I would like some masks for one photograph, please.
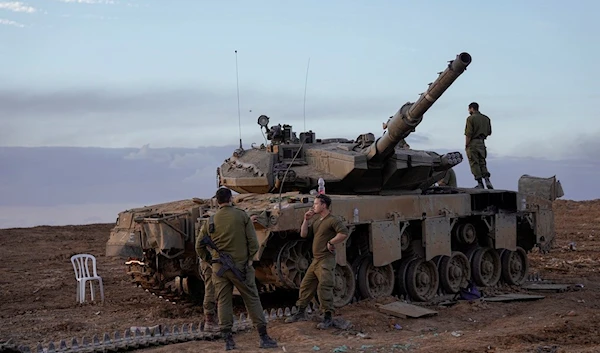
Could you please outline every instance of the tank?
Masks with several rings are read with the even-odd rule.
[[[456,294],[471,281],[481,288],[495,286],[501,282],[518,286],[526,280],[529,267],[527,252],[537,248],[545,252],[551,248],[555,234],[552,201],[563,194],[558,180],[524,175],[519,182],[519,191],[444,187],[435,186],[448,170],[463,161],[461,152],[442,154],[409,148],[405,140],[423,120],[424,115],[471,63],[471,55],[464,52],[457,55],[419,97],[418,101],[405,103],[383,126],[388,129],[376,140],[374,133],[364,133],[355,138],[320,138],[311,130],[297,135],[289,124],[269,126],[270,118],[266,115],[259,115],[258,122],[269,143],[247,149],[239,148],[217,168],[218,185],[235,190],[234,204],[256,218],[254,223],[260,246],[254,261],[257,283],[262,293],[282,290],[297,291],[311,260],[311,241],[298,236],[304,213],[310,209],[316,193],[323,192],[332,198],[332,213],[342,219],[350,231],[350,237],[336,249],[336,283],[334,291],[334,306],[341,307],[356,299],[381,297],[396,294],[414,301],[428,302],[438,295]],[[193,247],[200,227],[218,208],[213,200],[179,201],[184,212],[169,211],[166,207],[126,211],[121,213],[107,245],[107,255],[119,256],[129,256],[126,266],[135,283],[162,295],[200,297],[203,288]]]

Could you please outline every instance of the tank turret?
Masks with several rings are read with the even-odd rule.
[[[343,194],[394,194],[418,191],[429,187],[443,176],[446,170],[460,163],[463,158],[461,152],[454,152],[443,155],[434,152],[402,148],[398,145],[417,128],[427,111],[465,70],[471,62],[470,54],[463,52],[449,62],[448,66],[428,88],[415,103],[407,102],[387,121],[387,130],[378,140],[373,133],[360,134],[356,139],[336,138],[318,139],[312,130],[295,135],[290,124],[269,126],[269,116],[260,115],[257,121],[270,143],[246,150],[238,149],[217,169],[218,186],[225,186],[239,193],[276,193],[292,191],[308,192],[317,188],[319,177],[324,179],[328,193]]]

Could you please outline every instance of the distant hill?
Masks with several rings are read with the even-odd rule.
[[[96,148],[50,147],[29,148],[21,147],[0,147],[0,228],[43,225],[57,225],[114,222],[118,212],[124,209],[173,200],[195,197],[206,198],[212,196],[216,188],[216,169],[234,150],[236,146],[214,147],[204,147],[192,149],[168,148],[153,149],[147,145],[140,148]],[[523,174],[542,176],[556,175],[561,181],[567,199],[580,200],[600,198],[600,190],[595,182],[600,179],[600,161],[580,160],[556,161],[526,158],[489,158],[489,166],[495,187],[516,190],[519,176]],[[459,186],[475,186],[474,181],[469,171],[468,161],[464,160],[456,169]]]

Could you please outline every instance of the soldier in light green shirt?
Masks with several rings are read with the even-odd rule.
[[[324,320],[316,326],[321,330],[333,326],[332,314],[334,310],[333,301],[333,292],[335,281],[336,258],[334,254],[336,244],[343,242],[348,237],[349,231],[340,218],[330,214],[331,199],[322,193],[315,197],[313,208],[305,213],[304,220],[301,226],[301,238],[313,237],[312,245],[313,259],[302,280],[300,287],[299,298],[297,302],[298,312],[285,320],[290,323],[306,319],[305,309],[316,293],[320,302],[321,309],[324,313]],[[314,216],[319,217],[309,225],[309,220]]]

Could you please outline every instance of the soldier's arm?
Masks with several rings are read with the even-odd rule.
[[[252,220],[245,214],[245,232],[246,236],[249,255],[249,260],[252,260],[257,252],[258,252],[259,246],[255,229]]]
[[[468,117],[466,120],[465,131],[465,147],[467,147],[469,145],[473,131],[472,121],[471,117]]]
[[[309,225],[309,220],[314,214],[311,209],[305,213],[301,227],[300,235],[302,238],[306,238],[314,235],[313,232],[312,225]]]
[[[202,238],[203,238],[208,235],[207,228],[207,222],[205,222],[201,228],[200,232],[198,234],[196,241],[195,247],[197,255],[204,261],[206,262],[210,262],[211,258],[210,253],[207,248],[206,245],[201,243]]]
[[[348,229],[339,218],[338,218],[336,222],[334,223],[333,227],[336,232],[336,236],[329,241],[331,244],[335,245],[344,241],[348,236],[349,231]]]
[[[488,136],[491,136],[492,134],[492,127],[491,120],[487,120],[489,121],[488,128]]]

